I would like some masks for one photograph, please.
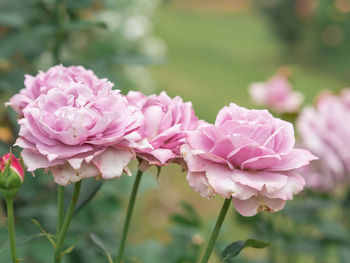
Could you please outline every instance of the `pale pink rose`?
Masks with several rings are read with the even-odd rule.
[[[298,111],[302,104],[304,99],[303,95],[299,92],[293,91],[290,83],[287,78],[281,74],[275,76],[266,82],[254,83],[249,87],[249,93],[252,99],[257,105],[269,108],[274,111],[278,113],[294,113]]]
[[[316,157],[306,150],[294,148],[295,141],[294,134],[294,129],[291,123],[275,118],[266,110],[249,110],[231,103],[228,107],[224,107],[218,114],[214,125],[210,124],[202,125],[196,130],[188,133],[187,143],[182,146],[181,150],[188,167],[187,179],[190,186],[204,197],[209,198],[218,193],[226,198],[232,197],[236,210],[244,216],[252,216],[263,210],[272,211],[278,211],[284,207],[286,200],[290,200],[303,189],[305,182],[302,176],[297,173],[296,169],[306,165]]]
[[[143,116],[140,110],[128,104],[126,97],[121,95],[119,90],[112,90],[113,84],[107,80],[98,80],[91,71],[87,71],[81,67],[67,68],[57,66],[52,68],[47,72],[48,76],[43,73],[39,73],[40,77],[36,85],[30,86],[33,90],[40,90],[41,94],[35,93],[36,98],[32,97],[26,106],[22,109],[23,118],[19,120],[20,130],[16,145],[23,147],[22,156],[29,171],[33,171],[39,168],[50,170],[56,183],[63,185],[80,180],[87,177],[100,177],[107,179],[119,177],[124,171],[128,172],[127,165],[135,156],[132,147],[142,147],[144,141],[137,131],[143,124]],[[18,105],[11,104],[14,108],[21,109]],[[20,94],[29,92],[28,88]],[[47,79],[48,83],[39,81]],[[19,105],[23,105],[21,101]]]
[[[148,140],[152,146],[151,148],[135,149],[137,156],[142,159],[147,161],[147,163],[142,165],[144,171],[151,164],[159,166],[162,166],[171,162],[177,162],[181,160],[180,148],[183,143],[185,143],[186,132],[195,129],[198,125],[198,118],[196,117],[191,103],[189,102],[184,103],[180,97],[171,98],[164,92],[162,92],[158,95],[152,95],[147,97],[141,93],[130,91],[127,96],[129,103],[141,109],[145,119],[144,124],[140,131]]]
[[[74,83],[79,83],[88,87],[95,92],[102,88],[109,81],[106,79],[100,79],[90,70],[88,70],[81,66],[73,66],[65,67],[61,65],[57,65],[52,67],[46,72],[41,71],[35,76],[25,75],[25,80],[24,82],[25,88],[21,90],[19,94],[14,95],[6,105],[12,107],[19,115],[23,115],[22,111],[29,103],[33,101],[37,98],[42,94],[46,94],[50,89],[64,86],[68,86]]]
[[[315,162],[302,173],[306,180],[307,186],[316,190],[325,191],[329,191],[334,190],[338,186],[348,182],[348,175],[350,171],[350,109],[349,90],[342,90],[340,97],[330,93],[324,93],[318,99],[315,107],[306,107],[301,113],[297,122],[298,133],[300,134],[300,141],[301,145],[309,150],[319,157],[319,160]]]

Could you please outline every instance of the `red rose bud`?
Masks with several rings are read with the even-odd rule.
[[[11,153],[7,153],[0,158],[0,191],[6,199],[11,199],[15,197],[20,187],[24,180],[24,170],[19,159],[18,159]]]

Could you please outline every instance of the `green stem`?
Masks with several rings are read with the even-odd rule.
[[[57,227],[56,234],[58,238],[58,236],[64,220],[64,186],[58,185],[58,190],[57,188],[58,194],[57,212]]]
[[[222,225],[226,215],[231,202],[231,198],[229,199],[225,199],[221,211],[219,215],[214,229],[212,233],[208,244],[204,255],[202,259],[201,263],[207,263],[210,257],[212,251],[215,244]]]
[[[6,199],[7,208],[7,212],[8,230],[9,235],[11,250],[12,262],[15,263],[19,263],[19,261],[17,257],[16,245],[15,238],[14,216],[13,209],[13,199]]]
[[[75,182],[73,196],[64,221],[58,236],[57,244],[56,245],[54,259],[54,263],[58,263],[61,261],[62,255],[61,256],[65,238],[69,227],[73,216],[75,211],[76,206],[80,191],[82,181],[80,181],[76,183]]]
[[[141,170],[138,170],[129,201],[126,218],[124,224],[121,240],[121,241],[118,253],[117,263],[121,263],[123,258],[123,255],[125,247],[126,240],[131,219],[134,206],[139,186],[141,178],[141,177],[143,173]]]

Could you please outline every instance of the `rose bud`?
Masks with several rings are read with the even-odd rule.
[[[0,191],[6,199],[13,199],[17,193],[24,180],[24,170],[19,159],[18,159],[11,153],[7,153],[0,158]]]

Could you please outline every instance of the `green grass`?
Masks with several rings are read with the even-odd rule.
[[[180,95],[186,100],[192,101],[197,114],[208,121],[213,121],[219,109],[231,102],[246,106],[252,106],[247,93],[247,87],[252,82],[265,80],[274,74],[280,66],[287,64],[291,65],[293,69],[293,82],[296,89],[305,92],[307,101],[311,102],[318,92],[323,89],[338,89],[344,87],[345,83],[323,70],[316,67],[304,66],[300,63],[290,60],[285,54],[284,47],[272,33],[263,17],[254,10],[244,13],[222,13],[200,12],[190,9],[176,7],[168,5],[159,10],[155,18],[156,28],[156,33],[165,40],[168,50],[168,60],[165,65],[157,66],[152,69],[153,74],[160,85],[160,89],[165,90],[171,95]]]

